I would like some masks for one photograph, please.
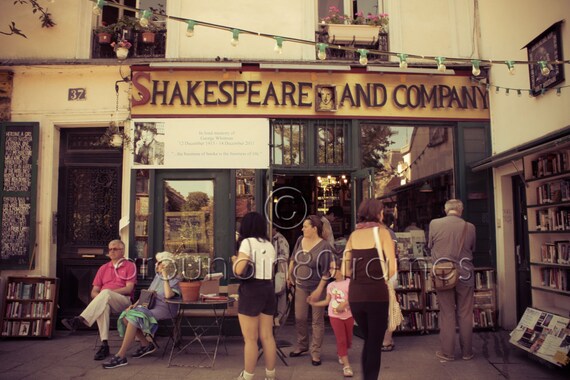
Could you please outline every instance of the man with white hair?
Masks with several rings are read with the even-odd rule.
[[[136,282],[137,276],[136,268],[135,264],[124,257],[125,246],[123,242],[117,239],[110,242],[108,246],[108,257],[111,259],[109,263],[102,265],[99,269],[93,281],[91,293],[92,300],[82,313],[78,316],[68,319],[63,319],[62,324],[67,328],[73,332],[82,326],[92,326],[96,321],[98,326],[101,342],[101,346],[95,355],[94,360],[104,360],[110,353],[108,342],[110,319],[111,312],[119,313],[131,305],[131,300]]]
[[[438,301],[440,310],[439,321],[441,350],[436,352],[436,356],[441,360],[448,361],[454,360],[456,326],[459,325],[459,335],[463,361],[473,359],[472,343],[473,323],[473,296],[474,286],[473,265],[472,261],[476,238],[476,230],[474,225],[465,221],[461,217],[463,210],[463,203],[456,199],[450,199],[445,204],[445,217],[435,219],[430,222],[428,247],[431,248],[431,254],[433,262],[453,262],[459,273],[459,280],[454,288],[446,290],[437,290]]]

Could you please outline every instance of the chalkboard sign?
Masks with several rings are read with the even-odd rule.
[[[0,123],[0,144],[2,153],[0,157],[0,204],[1,208],[0,217],[0,269],[32,269],[34,265],[36,194],[37,196],[37,175],[38,135],[39,127],[37,123]]]

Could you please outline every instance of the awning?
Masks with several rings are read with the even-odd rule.
[[[527,155],[543,150],[548,149],[570,142],[570,126],[566,126],[565,128],[561,129],[508,150],[479,161],[471,165],[472,172],[476,172],[495,167],[498,167]]]

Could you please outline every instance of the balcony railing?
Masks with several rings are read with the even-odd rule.
[[[360,40],[355,36],[351,39],[344,38],[340,41],[336,39],[334,35],[330,35],[328,25],[319,25],[319,29],[315,33],[317,42],[337,46],[342,46],[355,49],[362,49],[382,51],[389,51],[389,42],[388,33],[379,32],[377,36],[367,41]],[[327,59],[347,61],[358,61],[359,59],[358,53],[330,47],[326,49]],[[367,57],[369,62],[378,61],[389,61],[389,56],[386,54],[378,54],[368,53]],[[317,49],[315,53],[319,53]]]
[[[119,36],[123,36],[133,45],[129,50],[128,58],[165,58],[166,39],[167,31],[158,31],[155,35],[155,39],[153,43],[144,42],[143,39],[142,32],[138,31],[125,31]],[[98,35],[95,33],[92,34],[92,59],[107,58],[116,58],[116,55],[111,44],[111,42],[117,41],[118,35],[112,35],[111,40],[107,43],[100,43]]]

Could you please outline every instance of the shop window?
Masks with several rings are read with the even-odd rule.
[[[345,137],[347,132],[347,127],[346,122],[333,120],[319,120],[316,125],[317,157],[316,161],[318,165],[335,166],[344,165],[346,162],[346,141]]]
[[[214,181],[208,180],[168,180],[163,182],[164,197],[164,249],[171,252],[198,253],[210,258],[214,258],[214,229]]]
[[[288,166],[301,166],[305,165],[305,145],[306,125],[304,121],[284,120],[272,121],[271,136],[271,156],[273,165]]]
[[[375,195],[397,209],[395,231],[402,231],[410,226],[426,230],[431,219],[442,216],[445,201],[453,197],[455,193],[454,176],[454,143],[451,125],[392,125],[373,122],[362,122],[360,126],[360,142],[361,166],[375,169]]]

